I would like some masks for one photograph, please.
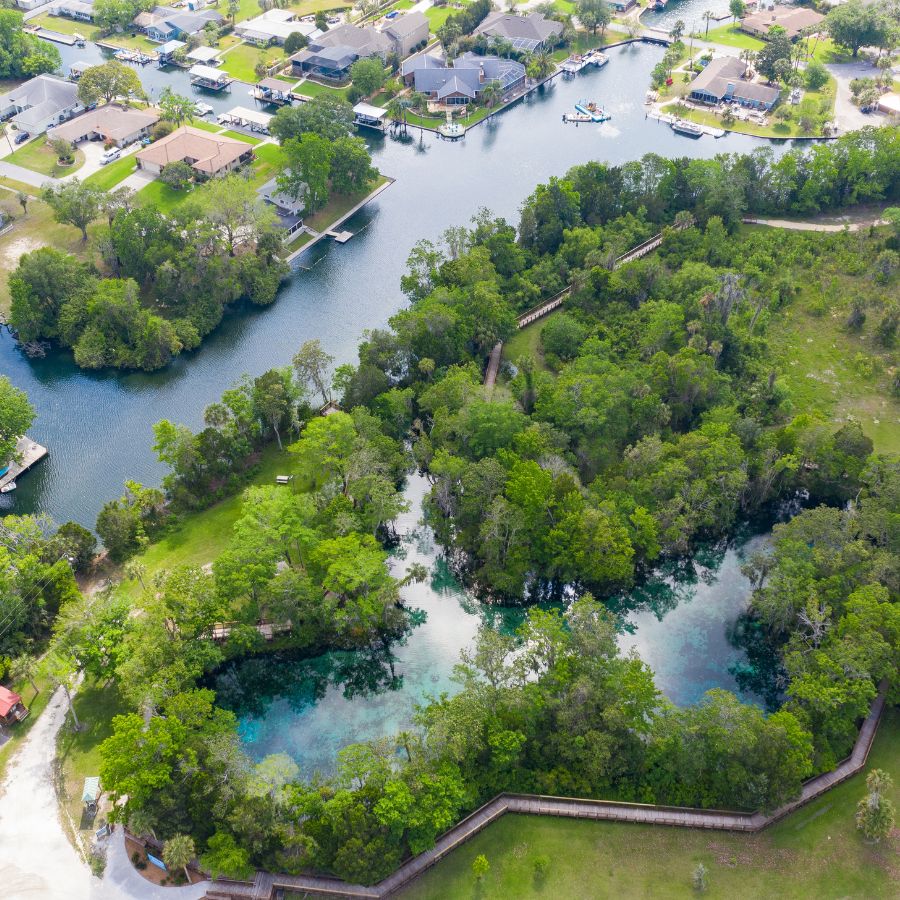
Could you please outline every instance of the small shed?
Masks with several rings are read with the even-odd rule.
[[[99,776],[85,777],[82,798],[82,802],[89,811],[95,811],[100,794],[101,793]]]
[[[23,703],[20,695],[7,688],[0,686],[0,724],[10,725],[23,720],[28,716],[29,712]]]

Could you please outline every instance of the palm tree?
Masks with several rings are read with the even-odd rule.
[[[685,27],[685,22],[679,19],[675,22],[670,31],[670,35],[673,41],[676,42],[680,40],[684,33]]]
[[[23,653],[15,658],[12,662],[10,668],[10,674],[15,681],[25,680],[29,681],[34,691],[36,697],[39,693],[39,689],[35,681],[35,676],[37,673],[37,661],[35,657],[27,653]]]
[[[553,72],[555,65],[550,55],[545,48],[541,48],[530,55],[526,67],[530,76],[538,80],[545,78]]]
[[[703,13],[703,17],[706,23],[705,37],[708,37],[708,34],[710,25],[710,21],[715,18],[715,13],[708,10]]]
[[[485,84],[481,92],[481,100],[487,108],[491,108],[502,96],[502,90],[498,81],[494,80]]]
[[[755,52],[750,49],[743,49],[740,54],[740,59],[745,65],[744,77],[747,77],[750,70],[755,59]]]
[[[402,123],[403,132],[406,133],[407,129],[407,113],[411,105],[411,100],[406,96],[398,96],[391,99],[386,107],[387,114],[392,120],[394,127],[398,127]]]
[[[195,854],[195,847],[193,839],[189,835],[176,834],[163,845],[163,860],[170,869],[182,868],[189,884],[190,878],[187,867],[189,863]]]

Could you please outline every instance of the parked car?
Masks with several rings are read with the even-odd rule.
[[[23,131],[17,131],[13,142],[17,145],[22,144],[30,138],[30,133]]]
[[[100,162],[101,165],[106,165],[120,158],[121,156],[121,150],[117,147],[115,147],[105,151],[101,157]]]

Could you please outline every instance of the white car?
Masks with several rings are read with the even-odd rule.
[[[121,156],[121,150],[117,147],[115,147],[105,151],[101,157],[100,162],[101,165],[106,165],[120,158]]]

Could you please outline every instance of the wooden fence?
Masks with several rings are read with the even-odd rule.
[[[343,900],[381,900],[392,896],[448,854],[506,813],[578,818],[630,823],[756,833],[813,800],[864,768],[885,706],[888,686],[882,682],[879,692],[860,730],[851,755],[830,772],[815,777],[804,783],[800,797],[769,814],[659,806],[598,800],[504,793],[499,795],[458,823],[438,839],[433,848],[407,861],[391,875],[374,886],[351,884],[335,878],[309,875],[295,876],[258,872],[253,882],[213,881],[205,896],[211,900],[269,900],[282,890],[318,897],[337,897]]]

